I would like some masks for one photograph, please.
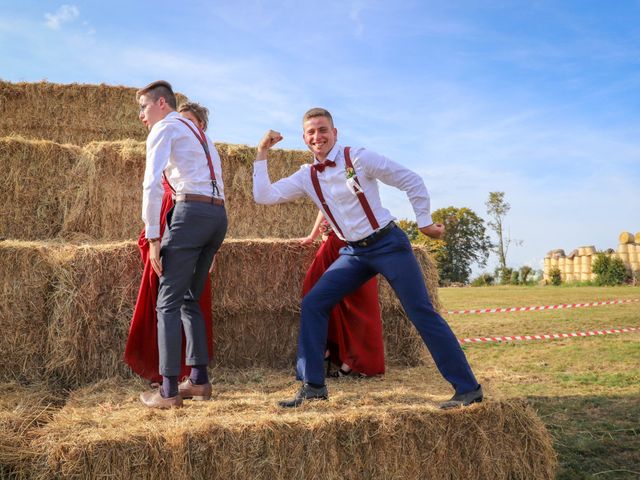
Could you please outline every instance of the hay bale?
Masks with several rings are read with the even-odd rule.
[[[2,354],[0,365],[0,380],[5,381],[12,380],[27,382],[43,378],[45,365],[42,353],[46,351],[49,310],[48,300],[51,293],[53,270],[49,255],[50,247],[42,243],[11,241],[0,241],[0,330],[6,334],[0,335],[0,350]]]
[[[522,401],[491,401],[459,411],[440,412],[433,403],[444,398],[425,394],[426,389],[421,380],[416,388],[406,383],[401,372],[387,375],[385,381],[337,382],[330,384],[331,398],[328,402],[310,402],[295,411],[276,409],[275,402],[290,395],[294,388],[289,377],[273,372],[255,371],[232,375],[236,382],[214,384],[215,395],[211,402],[190,402],[180,411],[149,411],[138,403],[139,384],[108,381],[74,393],[67,404],[39,433],[32,446],[40,453],[34,470],[40,477],[93,478],[99,475],[120,478],[232,479],[267,478],[274,480],[297,478],[355,479],[370,478],[398,479],[449,478],[482,479],[554,479],[556,460],[550,436],[533,410]]]
[[[80,148],[68,145],[60,145],[47,141],[36,141],[15,137],[0,138],[0,167],[3,173],[0,177],[0,190],[8,194],[8,201],[4,204],[0,229],[0,238],[33,240],[56,237],[61,229],[65,210],[67,186],[66,179],[81,152]]]
[[[9,352],[0,371],[5,378],[51,378],[64,387],[83,385],[100,378],[131,375],[122,358],[142,270],[135,242],[77,245],[57,243],[11,242],[0,242],[0,262],[3,288],[2,327],[17,334],[4,336],[0,343]],[[294,361],[298,332],[302,281],[315,252],[315,247],[303,246],[295,241],[271,240],[229,240],[224,243],[217,257],[212,284],[214,331],[216,365],[233,366],[291,367]],[[388,364],[416,365],[423,361],[424,347],[417,333],[404,314],[398,301],[382,281],[380,299]],[[438,308],[436,268],[425,249],[416,247],[416,254],[422,266],[434,305]]]
[[[51,311],[47,337],[46,372],[61,384],[67,386],[83,385],[95,380],[116,375],[131,375],[122,358],[142,271],[141,262],[136,246],[132,241],[124,243],[71,246],[62,246],[54,253],[53,289],[50,297]]]
[[[295,241],[270,239],[266,240],[226,240],[216,258],[216,265],[212,280],[212,295],[214,299],[214,336],[216,356],[214,361],[217,365],[285,367],[293,364],[297,341],[302,282],[317,247],[305,247]],[[424,355],[424,344],[404,313],[399,302],[386,282],[380,280],[380,301],[387,362],[412,366],[421,363]],[[441,308],[437,294],[438,276],[433,260],[423,247],[413,247],[422,269],[435,306]]]
[[[111,240],[116,241],[137,238],[144,225],[141,219],[141,208],[142,182],[145,166],[145,143],[136,141],[125,140],[108,142],[92,142],[84,147],[83,153],[69,177],[67,185],[73,188],[74,194],[64,221],[61,234],[72,238],[78,234],[82,234],[94,239]]]
[[[16,479],[31,478],[33,464],[37,455],[30,443],[33,439],[35,430],[50,421],[54,413],[63,402],[61,396],[53,393],[44,384],[25,385],[18,382],[3,383],[3,393],[0,397],[0,478],[7,479]]]
[[[317,207],[307,198],[293,202],[269,206],[256,204],[253,199],[252,188],[253,163],[256,157],[256,148],[241,145],[217,144],[223,167],[223,175],[225,183],[225,194],[228,203],[229,227],[228,237],[239,238],[288,238],[303,237],[307,235],[314,223],[317,215]],[[293,174],[302,164],[311,162],[312,158],[309,152],[290,150],[276,150],[269,153],[269,174],[272,182]]]
[[[625,254],[629,254],[631,250],[633,247],[633,245],[622,243],[620,243],[617,249],[618,253]]]
[[[0,81],[0,131],[33,139],[45,139],[60,143],[69,143],[80,145],[97,140],[146,139],[147,130],[139,120],[134,88],[118,86],[71,84],[58,84],[46,82],[27,83],[23,82],[15,83]]]
[[[117,241],[137,238],[142,227],[141,212],[142,183],[145,165],[145,142],[128,140],[90,143],[83,148],[25,139],[1,139],[0,153],[4,153],[6,167],[11,173],[4,178],[6,190],[24,192],[7,205],[8,221],[1,226],[0,234],[14,239],[44,239],[59,236],[69,239],[92,239],[106,241]],[[288,238],[306,236],[314,222],[318,211],[309,199],[275,206],[256,205],[252,196],[252,172],[255,149],[244,146],[217,144],[221,156],[229,222],[228,237],[239,238],[271,237]],[[271,177],[275,180],[295,172],[301,165],[309,160],[309,154],[298,151],[274,150],[270,164]],[[43,169],[66,174],[40,178]],[[29,182],[23,180],[25,165],[30,169]]]
[[[634,235],[632,233],[628,232],[621,232],[619,236],[619,243],[622,244],[627,244],[634,243],[635,239]]]

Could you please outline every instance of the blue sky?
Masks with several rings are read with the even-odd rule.
[[[640,1],[397,1],[344,0],[315,3],[288,1],[132,2],[0,1],[0,78],[12,81],[49,81],[141,86],[161,77],[171,82],[175,89],[208,106],[214,114],[209,134],[217,141],[255,145],[268,127],[284,133],[283,148],[302,149],[300,117],[311,106],[323,106],[333,112],[341,143],[366,147],[386,155],[420,173],[430,190],[433,209],[449,206],[468,207],[487,220],[485,202],[490,191],[504,191],[512,208],[505,221],[511,237],[524,243],[510,248],[507,261],[513,266],[528,264],[538,269],[547,250],[592,245],[600,249],[615,248],[620,231],[640,232]],[[415,218],[404,193],[384,188],[384,201],[397,217]]]

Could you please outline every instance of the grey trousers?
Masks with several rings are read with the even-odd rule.
[[[164,376],[179,376],[181,367],[182,333],[184,329],[186,344],[185,365],[205,365],[209,362],[204,319],[199,302],[212,260],[223,241],[227,230],[227,218],[224,206],[195,202],[177,202],[167,217],[167,227],[163,236],[160,253],[164,275],[160,276],[157,302],[159,369],[160,374]]]

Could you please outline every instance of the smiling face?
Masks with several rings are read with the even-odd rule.
[[[303,140],[318,161],[325,161],[328,154],[337,142],[337,130],[333,125],[330,119],[324,116],[314,116],[304,121],[303,126]]]

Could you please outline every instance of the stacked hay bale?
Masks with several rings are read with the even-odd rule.
[[[71,143],[80,146],[91,141],[129,139],[144,140],[147,134],[146,129],[139,120],[135,100],[135,88],[100,85],[87,85],[79,84],[63,85],[46,82],[28,83],[15,83],[0,81],[0,130],[5,135],[18,135],[34,139],[44,139],[58,143]]]
[[[563,282],[582,281],[593,281],[596,277],[592,270],[592,264],[597,253],[594,246],[583,246],[573,250],[567,257],[562,249],[550,250],[544,258],[544,271],[543,282],[550,283],[550,271],[555,268],[559,268]],[[640,232],[633,234],[623,231],[619,236],[619,243],[616,250],[608,249],[600,253],[621,259],[630,273],[635,276],[640,276]]]
[[[32,468],[37,478],[148,478],[167,477],[177,479],[261,479],[284,480],[305,478],[334,480],[353,479],[419,480],[424,479],[507,480],[511,479],[548,480],[554,479],[556,460],[551,438],[531,407],[521,400],[490,401],[459,411],[442,412],[434,408],[421,380],[408,391],[405,378],[390,377],[381,382],[342,382],[329,402],[309,403],[294,411],[275,411],[273,404],[292,389],[285,381],[269,379],[269,390],[249,378],[235,384],[216,384],[218,394],[213,401],[187,405],[182,412],[168,411],[149,412],[137,402],[120,400],[134,398],[140,387],[108,380],[75,392],[64,407],[32,443],[37,455]],[[375,400],[363,403],[363,397]]]
[[[621,259],[625,265],[629,273],[636,274],[636,272],[640,272],[640,231],[634,235],[628,232],[622,232],[619,236],[619,242],[616,253],[616,257]]]
[[[128,376],[128,370],[121,360],[142,268],[134,240],[141,230],[140,198],[145,159],[144,130],[140,128],[135,101],[135,89],[92,85],[10,84],[4,81],[2,88],[3,131],[73,143],[64,145],[47,140],[13,136],[0,139],[0,159],[4,173],[0,185],[10,196],[0,227],[0,238],[12,239],[0,243],[3,295],[0,325],[19,333],[0,340],[10,353],[0,369],[0,376],[33,380],[44,377],[56,379],[62,385],[72,387],[113,375]],[[218,257],[218,267],[212,283],[215,312],[216,361],[227,366],[267,366],[279,368],[293,364],[302,279],[316,249],[277,239],[306,236],[318,212],[309,200],[274,206],[259,206],[252,199],[252,169],[256,149],[244,146],[217,144],[222,161],[229,218],[228,239]],[[424,347],[386,283],[382,280],[380,299],[385,325],[387,360],[393,363],[412,366],[423,361]],[[311,159],[308,152],[274,150],[269,172],[274,179],[289,175]],[[435,303],[438,307],[436,270],[428,253],[415,249],[425,273]],[[107,111],[96,106],[114,104],[108,120],[101,117]],[[41,115],[48,118],[47,122],[28,121]]]
[[[580,267],[580,281],[590,281],[595,278],[591,268],[593,259],[596,253],[596,250],[594,246],[584,246],[578,248],[578,256],[580,259],[581,266]]]
[[[403,372],[399,385],[373,381],[370,393],[355,383],[336,389],[338,401],[306,406],[294,412],[274,411],[275,399],[290,395],[302,280],[316,248],[283,239],[306,235],[317,213],[310,201],[272,207],[256,206],[250,193],[254,148],[220,144],[230,221],[229,236],[217,256],[212,288],[216,363],[231,369],[230,381],[215,385],[222,394],[211,402],[186,406],[188,412],[148,412],[134,398],[142,386],[123,364],[122,355],[142,270],[135,240],[142,225],[139,218],[145,132],[137,119],[133,88],[82,85],[12,84],[0,81],[0,131],[17,135],[0,138],[0,166],[3,171],[2,186],[10,195],[0,225],[0,327],[9,334],[0,338],[0,380],[10,383],[0,404],[0,478],[117,477],[152,477],[161,471],[177,478],[360,478],[364,477],[397,478],[553,478],[556,462],[550,437],[530,407],[518,402],[488,402],[460,412],[439,412],[433,406],[434,399],[407,394]],[[386,282],[379,283],[388,362],[413,366],[423,360],[425,347]],[[275,151],[269,168],[273,179],[288,175],[309,159],[309,153]],[[415,248],[436,308],[440,308],[437,295],[437,271],[427,250]],[[260,366],[260,382],[239,377],[247,366]],[[423,396],[430,379],[427,374],[413,390]],[[287,372],[265,373],[264,367],[288,368]],[[443,382],[429,363],[435,382]],[[320,457],[306,455],[310,450],[323,452]]]

